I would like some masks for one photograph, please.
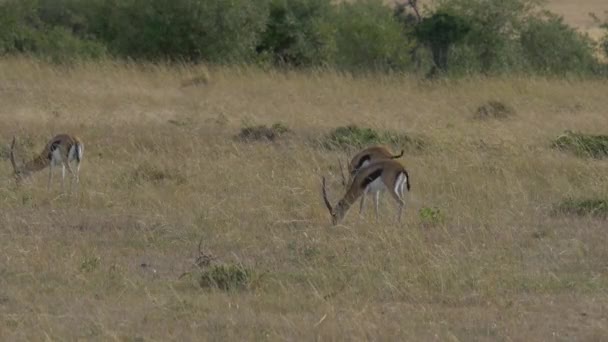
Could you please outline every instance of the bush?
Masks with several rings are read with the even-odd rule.
[[[546,13],[544,18],[534,18],[529,21],[522,32],[520,39],[525,59],[534,72],[545,74],[565,74],[570,72],[579,73],[592,73],[596,62],[591,40],[586,36],[581,35],[573,28],[565,24],[562,17]]]
[[[419,217],[421,222],[423,226],[431,226],[438,225],[443,223],[445,219],[443,214],[439,208],[424,207],[419,210]]]
[[[333,22],[336,31],[334,63],[337,68],[350,71],[367,70],[378,70],[382,71],[399,70],[405,70],[410,64],[410,49],[413,44],[407,38],[402,25],[394,15],[392,10],[380,1],[368,0],[351,2],[344,2],[338,5],[336,16]]]
[[[216,265],[205,271],[201,274],[199,283],[202,288],[215,288],[226,291],[243,289],[249,286],[251,282],[252,272],[241,265]]]
[[[608,156],[608,135],[591,135],[567,131],[557,138],[553,143],[553,147],[557,148],[561,150],[573,152],[577,155],[582,156],[596,158],[603,158]]]
[[[387,132],[379,133],[370,128],[360,128],[354,125],[343,127],[339,127],[335,129],[326,136],[323,142],[323,146],[328,149],[349,149],[354,148],[358,149],[377,144],[389,144],[399,146],[404,149],[417,150],[423,149],[426,145],[422,140],[410,137],[404,134],[399,134],[392,132]]]
[[[266,1],[230,0],[175,0],[171,1],[161,0],[92,0],[82,11],[86,13],[90,33],[105,42],[113,53],[118,56],[154,60],[178,60],[224,62],[242,62],[250,60],[255,53],[255,48],[258,37],[264,27],[267,16]]]
[[[276,65],[301,66],[313,66],[327,63],[330,55],[330,48],[332,39],[332,32],[324,29],[333,10],[330,0],[272,0],[270,4],[270,12],[266,26],[256,50],[265,59],[269,59]]]
[[[566,199],[555,207],[555,212],[563,214],[567,214],[579,216],[590,216],[595,217],[604,218],[608,217],[608,200],[602,199]]]

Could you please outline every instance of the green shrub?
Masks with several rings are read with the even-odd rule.
[[[339,127],[330,132],[324,139],[322,145],[328,149],[350,149],[354,148],[358,149],[377,144],[388,144],[398,146],[401,148],[413,150],[422,150],[427,145],[420,139],[411,137],[405,134],[400,134],[392,132],[384,132],[380,133],[370,128],[360,128],[354,125],[344,127]]]
[[[304,66],[322,65],[328,62],[332,38],[331,31],[322,30],[334,8],[329,0],[272,0],[270,4],[270,12],[267,23],[256,50],[264,58],[269,58],[275,65]]]
[[[554,209],[556,213],[567,214],[579,216],[590,216],[595,217],[604,218],[608,217],[608,200],[604,199],[566,199],[557,205]]]
[[[199,283],[202,288],[215,288],[226,291],[245,289],[251,284],[252,272],[248,269],[241,265],[215,265],[201,274]]]
[[[603,158],[608,157],[608,135],[593,135],[578,133],[570,131],[567,131],[557,138],[553,143],[553,147],[565,151],[569,151],[575,153],[576,155],[595,158]]]
[[[334,63],[337,68],[350,71],[369,70],[389,71],[394,70],[405,70],[410,64],[410,49],[413,44],[408,39],[400,22],[394,15],[392,9],[377,0],[361,0],[353,2],[344,2],[339,5],[333,23],[335,27],[335,48]]]
[[[419,41],[426,44],[430,48],[435,69],[442,71],[446,71],[448,67],[448,54],[452,46],[463,39],[470,30],[469,24],[462,18],[451,14],[439,11],[428,17],[423,19],[421,23],[415,27],[414,34]]]
[[[542,18],[532,18],[526,25],[521,33],[520,39],[525,59],[534,72],[544,74],[564,74],[572,72],[577,73],[588,73],[593,72],[596,62],[591,40],[563,22],[563,18],[552,14],[548,13]]]

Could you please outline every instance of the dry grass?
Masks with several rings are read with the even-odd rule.
[[[567,129],[593,134],[607,133],[608,83],[596,81],[550,81],[543,79],[475,79],[434,83],[394,77],[353,78],[332,73],[282,74],[245,70],[173,68],[95,63],[71,69],[56,69],[32,61],[4,60],[0,62],[0,138],[6,145],[16,132],[24,155],[35,153],[53,133],[72,132],[82,137],[86,144],[81,187],[73,196],[61,196],[59,190],[45,191],[46,172],[36,175],[33,183],[17,190],[10,176],[10,164],[2,153],[0,200],[0,340],[22,340],[328,340],[599,340],[608,337],[608,238],[605,219],[551,214],[553,206],[566,198],[607,198],[608,164],[602,160],[586,160],[551,148],[551,140]],[[320,175],[330,175],[330,196],[336,200],[340,190],[336,159],[341,154],[320,149],[314,140],[338,126],[349,124],[416,134],[428,138],[429,149],[402,157],[413,179],[404,225],[395,224],[395,208],[385,194],[380,225],[374,223],[370,202],[363,220],[353,210],[342,225],[334,228],[320,198]],[[213,264],[242,264],[254,273],[247,289],[229,292],[200,288],[194,266],[200,237],[203,252],[214,256]],[[294,131],[286,141],[243,143],[233,138],[244,125],[283,123]],[[510,120],[473,120],[476,108],[489,101],[501,101],[518,111]],[[434,223],[417,214],[423,208],[438,208],[443,218]],[[182,88],[183,82],[205,72],[208,82]]]

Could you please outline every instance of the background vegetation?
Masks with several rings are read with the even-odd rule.
[[[569,26],[558,16],[545,11],[538,0],[437,0],[432,9],[419,10],[421,17],[417,17],[411,6],[390,6],[378,0],[361,0],[335,3],[330,0],[173,0],[6,0],[0,3],[0,55],[28,54],[58,62],[107,57],[157,62],[162,61],[201,62],[217,64],[250,64],[285,67],[327,67],[344,71],[449,72],[454,75],[479,73],[492,74],[517,72],[550,75],[576,75],[605,74],[606,67],[601,62],[601,55],[608,53],[606,40],[597,42]],[[607,29],[600,19],[597,27]]]

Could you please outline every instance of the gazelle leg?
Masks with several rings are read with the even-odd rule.
[[[398,178],[397,184],[395,184],[395,188],[390,191],[389,191],[391,195],[399,205],[398,216],[398,221],[400,224],[403,210],[405,206],[405,203],[403,199],[403,186],[406,180],[405,179],[403,174],[402,176]]]
[[[65,190],[65,172],[66,168],[64,163],[62,166],[62,192],[66,191]]]
[[[361,196],[360,204],[360,208],[359,215],[361,216],[363,212],[366,196],[366,192],[362,192],[364,193]]]

